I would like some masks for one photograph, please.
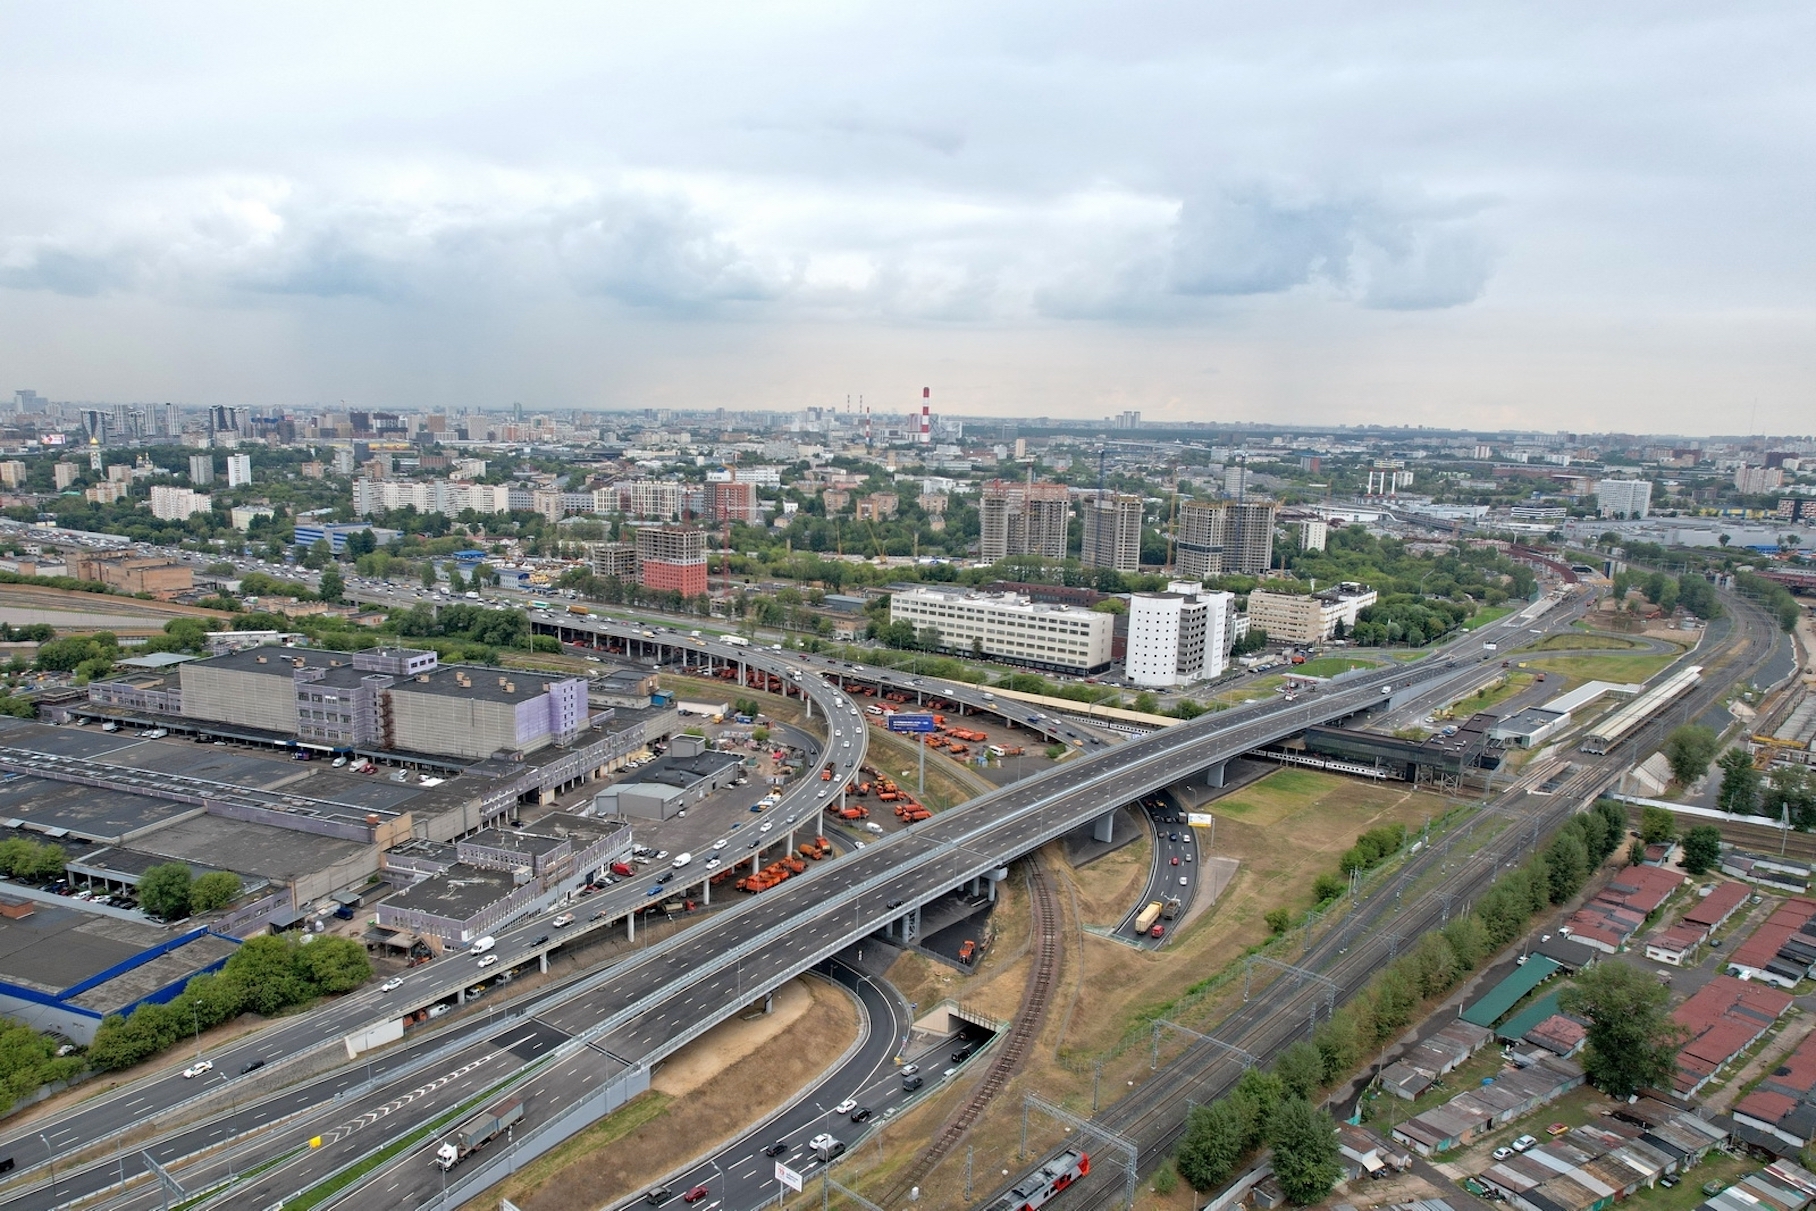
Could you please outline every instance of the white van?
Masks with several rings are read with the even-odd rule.
[[[690,852],[682,852],[677,854],[672,864],[673,868],[677,870],[686,866],[692,862],[692,856]]]
[[[495,937],[488,935],[477,940],[471,947],[471,954],[483,954],[493,949],[497,943]]]

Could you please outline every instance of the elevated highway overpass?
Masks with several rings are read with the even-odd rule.
[[[533,1022],[562,1036],[551,1065],[520,1085],[527,1113],[517,1137],[526,1141],[561,1118],[564,1108],[605,1084],[629,1079],[795,976],[962,883],[1003,877],[1008,862],[1148,791],[1156,790],[1309,726],[1369,710],[1409,688],[1465,674],[1471,666],[1436,659],[1354,678],[1337,688],[1294,703],[1270,702],[1208,716],[1022,781],[838,860],[806,880],[791,881],[590,980],[571,999],[538,1012]],[[338,1207],[389,1207],[406,1194],[421,1206],[440,1205],[440,1175],[413,1149],[342,1199]],[[447,1206],[496,1180],[496,1157],[449,1181]],[[249,1195],[274,1200],[306,1186],[309,1175],[278,1170]],[[305,1166],[325,1173],[337,1159],[331,1151]]]

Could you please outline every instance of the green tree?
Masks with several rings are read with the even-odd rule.
[[[234,986],[243,1009],[269,1016],[308,1000],[313,991],[312,983],[300,968],[295,957],[299,945],[286,938],[260,935],[243,943],[222,969],[223,978]]]
[[[1704,874],[1718,866],[1720,861],[1721,835],[1719,828],[1712,825],[1700,825],[1690,829],[1684,838],[1682,864],[1685,870],[1694,875]]]
[[[167,863],[149,868],[141,877],[138,887],[139,902],[146,911],[167,920],[173,920],[188,914],[192,877],[188,866],[182,863]]]
[[[1299,1040],[1286,1047],[1274,1062],[1273,1071],[1280,1079],[1289,1096],[1310,1100],[1318,1091],[1323,1082],[1323,1063],[1319,1050],[1312,1041]]]
[[[233,902],[242,892],[242,883],[238,875],[225,871],[212,871],[195,879],[189,888],[189,904],[194,911],[203,912],[213,911]]]
[[[341,600],[345,591],[345,582],[337,567],[330,565],[321,572],[317,593],[322,601],[337,602]]]
[[[1668,1016],[1670,991],[1648,973],[1625,963],[1599,963],[1578,974],[1574,983],[1561,990],[1559,1002],[1563,1011],[1588,1020],[1585,1070],[1589,1080],[1610,1097],[1626,1098],[1645,1086],[1667,1087],[1674,1071],[1677,1050],[1683,1041],[1683,1031]]]
[[[1340,1157],[1334,1120],[1326,1113],[1315,1109],[1303,1097],[1291,1096],[1281,1101],[1268,1120],[1267,1137],[1273,1148],[1273,1163],[1276,1179],[1287,1198],[1297,1205],[1304,1206],[1318,1202],[1327,1196],[1341,1174]]]
[[[1589,871],[1587,854],[1579,835],[1568,829],[1559,832],[1545,851],[1545,860],[1548,870],[1548,893],[1551,904],[1562,904],[1580,889],[1587,877]]]
[[[1737,814],[1753,814],[1758,806],[1761,777],[1754,765],[1751,755],[1743,748],[1737,746],[1722,754],[1716,763],[1723,774],[1716,803],[1722,810]]]
[[[318,936],[314,942],[297,948],[295,957],[300,971],[319,993],[331,995],[347,992],[365,983],[371,976],[370,960],[363,946],[352,939]]]
[[[433,561],[425,560],[422,565],[421,578],[421,584],[426,589],[434,589],[438,583],[438,579]]]
[[[1204,1192],[1218,1188],[1233,1175],[1247,1149],[1246,1140],[1250,1126],[1241,1106],[1228,1097],[1209,1105],[1194,1107],[1189,1115],[1186,1130],[1176,1152],[1175,1163],[1181,1177],[1197,1191]]]
[[[1286,907],[1275,907],[1264,914],[1264,921],[1272,933],[1279,934],[1286,932],[1291,924],[1291,913]]]
[[[1672,769],[1674,779],[1681,785],[1689,786],[1703,775],[1714,758],[1719,746],[1719,739],[1714,731],[1706,727],[1692,724],[1676,728],[1666,740],[1663,750]]]
[[[1152,692],[1144,691],[1137,694],[1133,702],[1132,709],[1139,713],[1155,714],[1160,706],[1157,698]]]
[[[1668,809],[1645,804],[1642,808],[1640,831],[1640,839],[1648,845],[1675,839],[1677,831],[1675,818]]]

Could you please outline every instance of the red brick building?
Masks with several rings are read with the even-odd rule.
[[[705,532],[695,528],[679,526],[645,526],[635,532],[639,583],[646,588],[659,591],[675,591],[686,597],[705,595],[708,590]]]

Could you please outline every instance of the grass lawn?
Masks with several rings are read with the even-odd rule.
[[[1462,624],[1463,629],[1472,631],[1488,625],[1512,613],[1515,607],[1504,605],[1493,607],[1485,607],[1479,610]]]
[[[1393,659],[1399,662],[1409,663],[1423,658],[1430,653],[1423,650],[1403,650],[1393,653]]]
[[[1346,656],[1323,656],[1308,661],[1292,670],[1295,674],[1320,677],[1331,677],[1358,668],[1372,667],[1378,662],[1368,659]]]
[[[1500,686],[1488,687],[1476,694],[1457,700],[1449,708],[1454,716],[1465,716],[1469,714],[1490,709],[1523,690],[1533,682],[1533,673],[1510,672]]]
[[[1524,667],[1565,674],[1580,681],[1599,680],[1620,683],[1644,683],[1676,659],[1676,653],[1652,655],[1556,656],[1537,658],[1521,662]]]
[[[1521,651],[1589,650],[1587,649],[1629,650],[1641,648],[1642,644],[1615,636],[1600,634],[1568,633],[1548,636]]]
[[[1267,700],[1284,682],[1284,676],[1276,674],[1269,674],[1242,683],[1236,687],[1213,696],[1206,701],[1213,703],[1220,703],[1226,706],[1236,706],[1251,700]]]

